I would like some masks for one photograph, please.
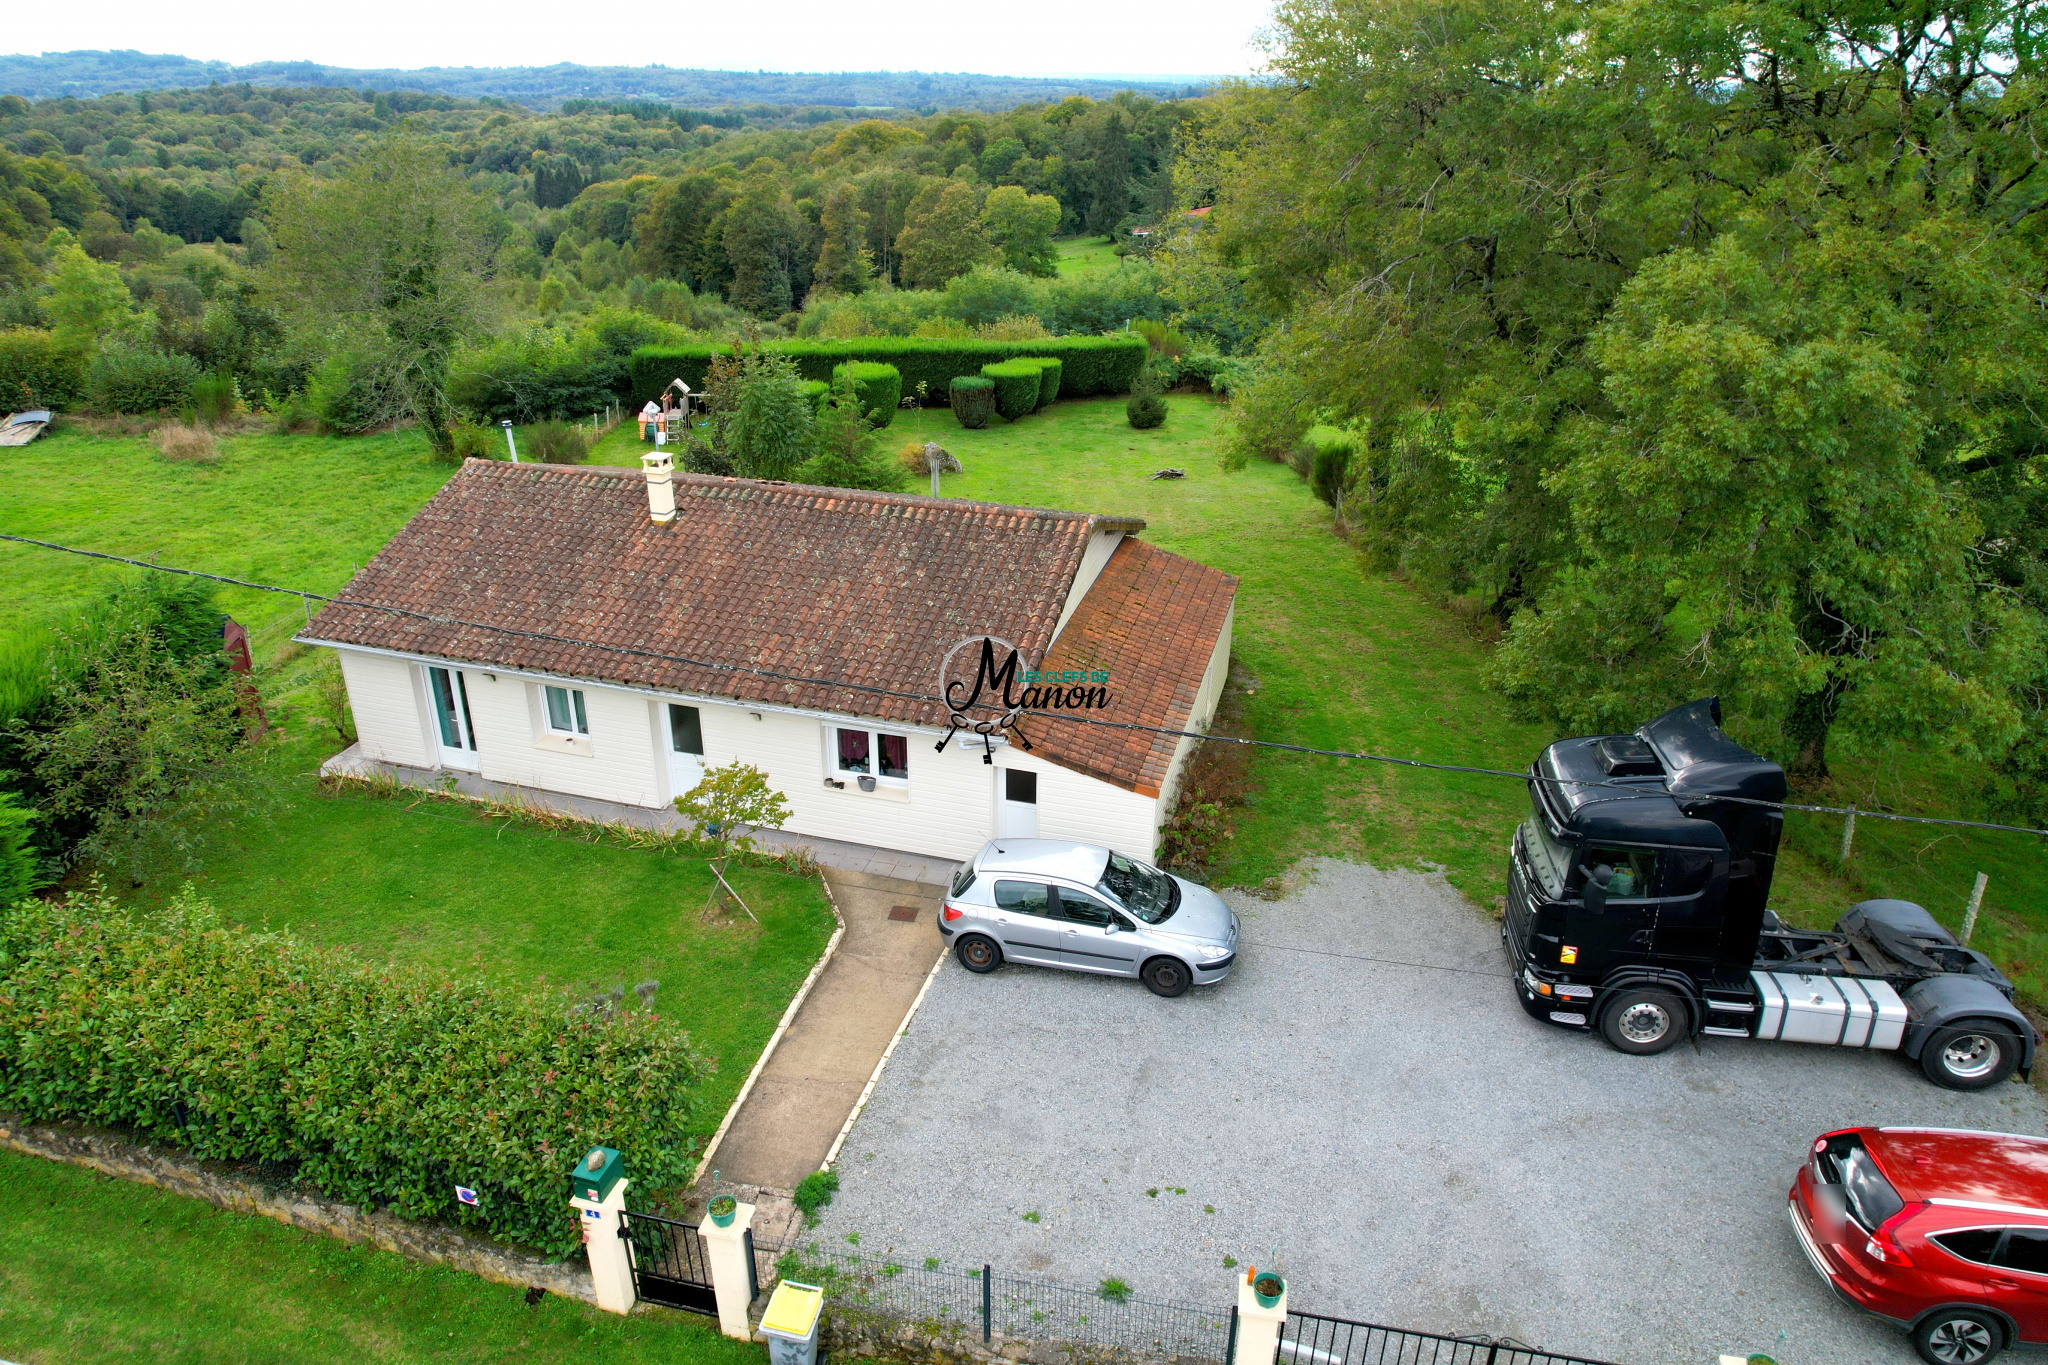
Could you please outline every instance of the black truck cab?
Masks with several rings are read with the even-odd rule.
[[[2011,984],[1981,955],[1962,948],[1919,906],[1878,900],[1855,907],[1830,933],[1786,930],[1767,909],[1788,788],[1782,768],[1742,747],[1722,731],[1719,699],[1705,698],[1673,709],[1631,734],[1568,739],[1546,747],[1529,772],[1529,812],[1514,835],[1502,932],[1516,970],[1516,991],[1528,1014],[1555,1025],[1599,1031],[1620,1050],[1650,1054],[1697,1033],[1902,1049],[1917,1059],[1937,1033],[1946,1050],[1927,1064],[1930,1077],[1954,1088],[1980,1088],[2030,1064],[2036,1035],[2013,1005]],[[1948,1034],[1974,1019],[1979,1029],[1951,1047]]]

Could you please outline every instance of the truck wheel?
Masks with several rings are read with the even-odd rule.
[[[2002,1325],[1987,1313],[1964,1308],[1951,1308],[1932,1312],[1915,1327],[1912,1338],[1917,1352],[1928,1365],[1983,1365],[2001,1352],[2005,1343]]]
[[[2005,1026],[1984,1021],[1967,1021],[1940,1029],[1926,1041],[1920,1059],[1924,1073],[1933,1083],[1953,1090],[1972,1091],[1988,1088],[2008,1078],[2019,1064],[2020,1042]]]
[[[1601,1018],[1601,1031],[1610,1045],[1623,1052],[1641,1055],[1657,1054],[1667,1049],[1689,1031],[1689,1013],[1684,1003],[1669,991],[1647,986],[1621,990],[1609,1002]]]

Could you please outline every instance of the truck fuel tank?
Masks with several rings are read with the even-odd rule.
[[[1760,1000],[1756,1037],[1763,1040],[1802,1042],[1883,1050],[1896,1050],[1902,1043],[1907,1016],[1906,1006],[1891,986],[1882,980],[1784,972],[1752,971],[1751,978]]]

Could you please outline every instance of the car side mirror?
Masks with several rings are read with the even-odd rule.
[[[1583,900],[1587,913],[1596,915],[1604,914],[1607,897],[1607,888],[1589,869],[1583,892]]]
[[[1113,917],[1104,925],[1105,933],[1113,935],[1119,932],[1119,926]]]

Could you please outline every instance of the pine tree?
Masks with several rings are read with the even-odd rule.
[[[858,294],[867,288],[874,274],[872,256],[866,244],[867,216],[862,212],[856,187],[850,182],[843,182],[833,190],[823,207],[820,224],[824,238],[815,275],[819,283],[841,294]]]
[[[1093,201],[1090,211],[1089,227],[1105,236],[1112,235],[1128,211],[1130,176],[1129,150],[1120,112],[1111,111],[1107,121],[1101,145],[1097,151],[1094,170]]]

